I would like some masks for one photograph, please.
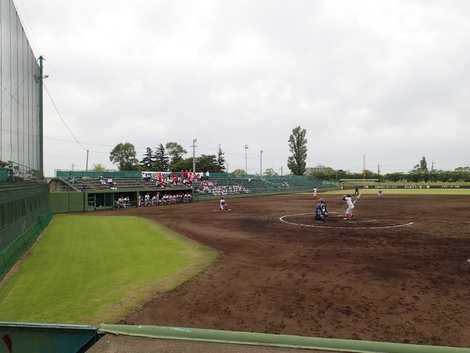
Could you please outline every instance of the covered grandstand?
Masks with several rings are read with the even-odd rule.
[[[119,200],[123,198],[127,200],[126,207],[132,207],[141,206],[146,195],[155,201],[151,204],[160,204],[160,200],[177,195],[191,195],[191,199],[201,200],[224,196],[232,197],[254,195],[311,191],[313,188],[324,189],[336,188],[336,184],[302,176],[285,176],[265,177],[253,176],[237,177],[224,173],[195,173],[194,175],[183,172],[174,173],[166,172],[115,171],[97,172],[70,171],[56,171],[56,177],[49,181],[50,201],[51,207],[54,213],[104,210],[119,207]]]

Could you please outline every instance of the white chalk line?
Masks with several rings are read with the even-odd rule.
[[[360,229],[365,230],[370,229],[374,230],[375,229],[389,229],[405,227],[410,226],[414,224],[414,222],[410,222],[401,224],[397,224],[385,226],[361,226],[357,227],[345,226],[331,226],[325,225],[307,224],[292,222],[285,220],[285,218],[297,216],[308,215],[312,215],[313,218],[313,213],[301,213],[299,214],[291,214],[282,216],[279,218],[280,222],[285,224],[303,227],[316,228],[342,229]]]

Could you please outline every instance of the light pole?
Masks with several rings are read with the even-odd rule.
[[[260,151],[260,176],[261,176],[263,175],[262,170],[263,170],[262,165],[262,160],[263,152],[265,151],[261,150]]]
[[[248,145],[246,144],[244,145],[245,153],[245,170],[246,174],[248,174],[247,163],[247,155]]]
[[[193,173],[197,172],[196,171],[196,162],[195,158],[196,154],[196,146],[197,138],[193,138],[193,144],[191,146],[193,150]]]

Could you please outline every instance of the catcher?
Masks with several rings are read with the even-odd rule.
[[[326,221],[328,217],[328,211],[326,202],[324,199],[320,199],[319,203],[316,205],[315,210],[315,220],[318,221],[325,223]]]

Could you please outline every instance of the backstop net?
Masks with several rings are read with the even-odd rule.
[[[0,168],[8,168],[17,176],[27,178],[42,175],[41,137],[40,88],[41,79],[39,66],[27,38],[23,27],[12,0],[0,0],[0,85],[1,89],[0,96]]]
[[[25,252],[48,223],[51,217],[48,202],[48,189],[43,179],[42,146],[42,86],[41,71],[27,38],[16,9],[12,0],[0,0],[0,277],[7,272],[16,261]]]

